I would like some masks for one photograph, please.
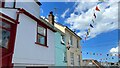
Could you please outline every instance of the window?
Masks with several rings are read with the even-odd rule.
[[[78,60],[78,64],[80,67],[80,55],[77,56]]]
[[[67,63],[67,53],[65,51],[63,55],[64,59],[63,57],[65,63],[66,61]]]
[[[15,8],[16,3],[15,0],[11,0],[10,2],[6,0],[7,1],[4,1],[0,0],[0,4],[2,4],[0,6],[3,8]]]
[[[71,57],[70,55],[71,59],[71,66],[74,66],[74,53],[70,53]]]
[[[61,35],[61,43],[64,44],[65,44],[65,36],[63,35]]]
[[[10,26],[11,28],[10,24],[0,21],[0,48],[8,48],[8,45],[10,37]]]
[[[47,43],[46,39],[47,41],[46,32],[46,28],[45,28],[40,25],[38,25],[37,28],[37,43],[44,46],[47,46],[46,42]]]
[[[77,48],[79,48],[79,41],[77,39]]]
[[[69,44],[72,45],[73,41],[72,40],[72,35],[71,35],[69,40]]]

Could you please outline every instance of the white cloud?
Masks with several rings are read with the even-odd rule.
[[[57,21],[58,23],[58,17],[56,16],[54,18],[56,23]]]
[[[90,34],[88,37],[90,37],[87,39],[89,39],[93,38],[102,33],[108,32],[113,30],[118,29],[118,6],[117,2],[106,2],[98,4],[95,2],[90,3],[92,2],[80,2],[75,8],[74,12],[70,14],[70,17],[65,20],[65,23],[67,23],[71,25],[70,28],[72,29],[76,29],[81,31],[77,34],[83,38],[85,37],[86,30],[89,28],[91,29]],[[98,11],[93,11],[95,10],[96,5],[97,6],[98,6],[100,10],[100,12]],[[94,18],[93,13],[94,15],[94,12],[96,13],[97,18],[95,20]],[[93,24],[94,28],[90,28],[89,24],[91,24],[89,23]],[[95,23],[92,22],[92,21],[93,18],[95,21]],[[105,8],[108,6],[110,6],[109,8]],[[78,12],[78,14],[75,14],[75,12]]]
[[[110,50],[110,54],[111,52],[112,56],[118,55],[118,47],[114,48],[111,48]]]
[[[69,7],[61,16],[62,18],[66,18],[65,17],[67,13],[68,11],[69,13]]]
[[[118,47],[114,48],[111,48],[110,51],[112,53],[118,52]]]

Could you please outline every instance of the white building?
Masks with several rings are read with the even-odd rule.
[[[1,4],[0,13],[0,23],[2,24],[4,23],[3,20],[5,20],[5,23],[8,23],[10,24],[11,28],[9,32],[10,34],[7,42],[10,42],[5,46],[6,45],[1,45],[0,50],[1,50],[5,53],[2,54],[2,65],[0,65],[1,66],[8,66],[8,68],[12,68],[9,66],[24,66],[28,68],[32,66],[32,67],[36,66],[40,67],[43,66],[48,67],[46,66],[51,66],[55,64],[55,59],[54,61],[55,55],[54,57],[55,53],[54,36],[54,32],[56,32],[53,26],[53,24],[51,24],[41,18],[39,18],[40,12],[40,7],[41,3],[35,0],[26,0],[30,2],[24,2],[25,0],[15,0],[15,2],[6,2],[10,0],[5,0],[5,2],[0,1],[2,5]],[[1,31],[0,29],[0,33],[3,33],[3,27]],[[3,40],[2,37],[0,40]],[[6,28],[8,28],[7,26]]]

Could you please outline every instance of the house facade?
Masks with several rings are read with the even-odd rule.
[[[66,39],[65,37],[66,42],[66,46],[67,50],[66,55],[67,53],[67,66],[81,66],[82,64],[82,57],[81,53],[80,40],[82,39],[71,30],[67,27],[57,23],[55,23],[55,27],[59,29],[64,33],[66,34]]]
[[[66,57],[67,59],[66,53],[67,49],[66,51],[65,37],[65,34],[62,32],[58,30],[57,31],[55,34],[55,66],[67,66],[67,62]]]
[[[2,60],[0,67],[13,68],[18,67],[16,66],[20,66],[23,68],[31,68],[36,66],[39,67],[43,67],[43,66],[47,68],[49,66],[53,66],[55,63],[55,45],[54,40],[55,42],[55,38],[54,36],[56,31],[54,28],[53,24],[50,23],[41,18],[39,18],[40,12],[39,8],[40,8],[41,3],[35,0],[30,0],[30,2],[24,2],[24,0],[17,0],[14,2],[6,2],[10,0],[5,0],[4,2],[0,1],[2,4],[0,10],[0,34],[3,34],[1,35],[0,36],[0,61]],[[32,8],[34,9],[31,9]]]

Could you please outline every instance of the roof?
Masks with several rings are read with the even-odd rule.
[[[81,37],[76,34],[76,33],[66,26],[63,25],[58,22],[54,22],[57,24],[63,27],[64,27],[74,34],[76,36],[81,39],[83,39]]]
[[[54,32],[56,32],[55,28],[53,27],[55,26],[50,25],[47,23],[46,22],[44,19],[39,19],[37,18],[33,15],[28,12],[22,8],[17,9],[22,13],[23,13],[31,18],[39,23],[40,22],[42,22],[42,25],[46,26],[48,28]]]

